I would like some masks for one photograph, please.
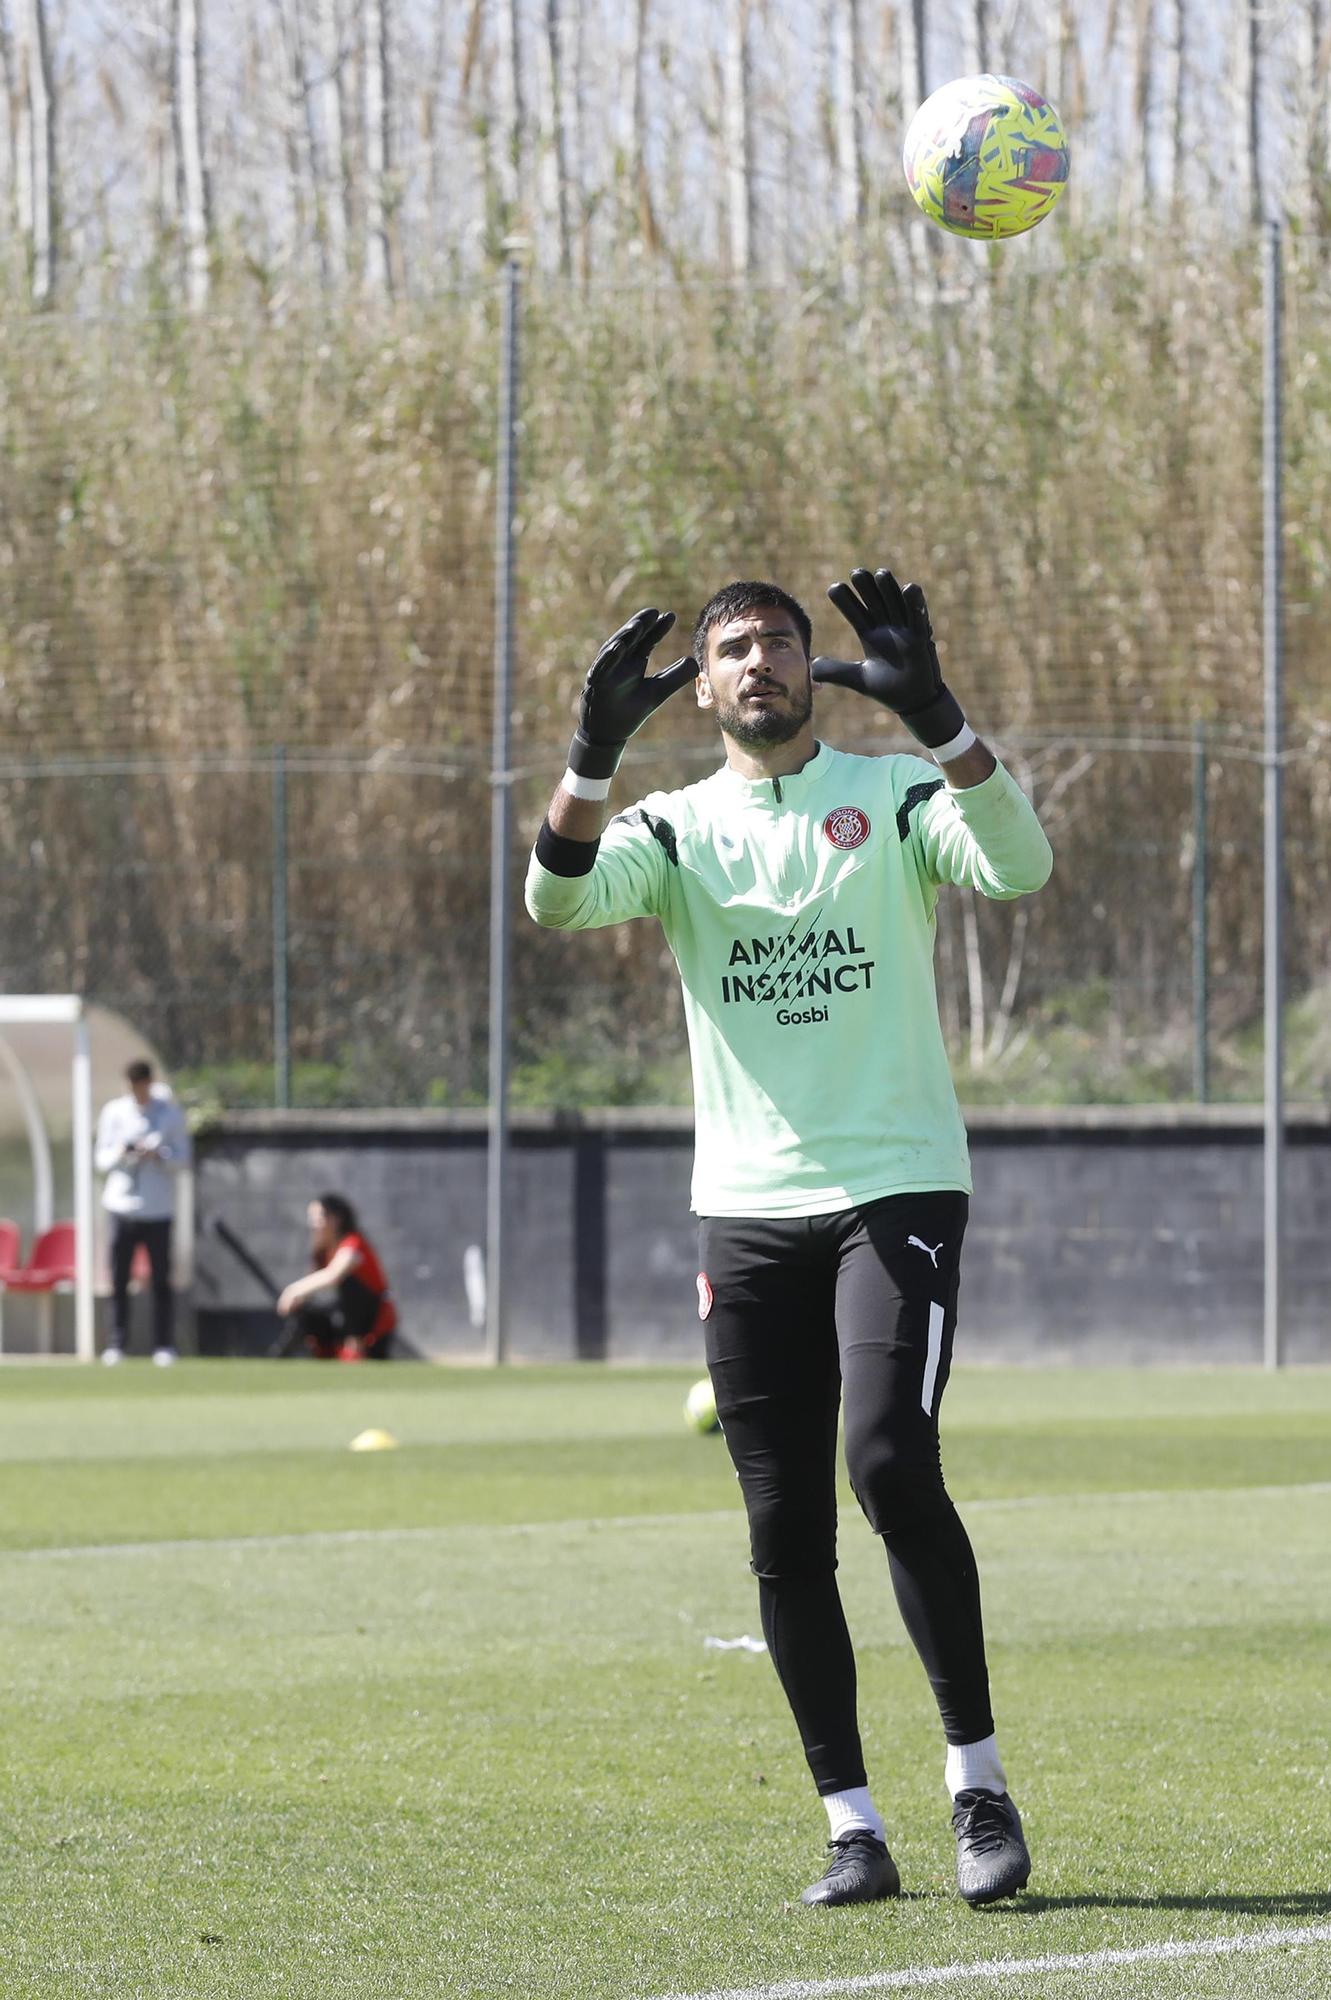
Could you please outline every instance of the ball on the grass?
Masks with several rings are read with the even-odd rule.
[[[1025,232],[1044,218],[1062,195],[1069,173],[1068,145],[1057,111],[1034,88],[1014,78],[987,74],[957,79],[934,92],[916,111],[905,138],[904,155],[905,176],[915,201],[928,218],[951,233],[978,239],[1001,239]]]
[[[692,1385],[684,1401],[684,1415],[687,1425],[698,1434],[707,1434],[716,1431],[719,1426],[713,1387],[709,1378],[704,1377]]]

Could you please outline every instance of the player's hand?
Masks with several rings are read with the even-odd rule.
[[[275,1303],[275,1309],[279,1316],[287,1317],[295,1310],[299,1302],[294,1285],[288,1285],[279,1295]]]
[[[666,699],[697,677],[698,663],[687,655],[653,676],[646,672],[652,650],[675,623],[674,614],[644,607],[622,626],[600,649],[586,677],[579,704],[579,718],[569,756],[570,769],[593,780],[612,777],[625,744]]]
[[[917,583],[903,589],[889,570],[854,569],[849,583],[839,582],[828,588],[827,596],[852,626],[865,652],[860,661],[819,656],[812,662],[812,678],[819,684],[847,687],[893,710],[927,748],[947,745],[967,726],[960,706],[943,682],[924,593]]]
[[[674,693],[694,679],[698,671],[697,662],[687,656],[652,676],[645,673],[651,653],[675,622],[674,614],[647,608],[639,611],[601,647],[586,677],[579,705],[579,729],[590,744],[623,744]]]

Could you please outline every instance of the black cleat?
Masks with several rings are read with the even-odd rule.
[[[957,1879],[960,1896],[974,1908],[1015,1894],[1027,1885],[1030,1873],[1030,1856],[1024,1840],[1020,1815],[1010,1797],[978,1789],[961,1791],[955,1798],[952,1822],[957,1841]]]
[[[875,1901],[899,1896],[900,1882],[896,1866],[884,1842],[865,1830],[857,1829],[827,1843],[833,1856],[822,1879],[802,1892],[800,1901],[807,1906],[837,1906]]]

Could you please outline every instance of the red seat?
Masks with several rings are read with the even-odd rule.
[[[27,1266],[3,1273],[4,1288],[13,1292],[48,1292],[73,1285],[75,1278],[75,1230],[72,1222],[59,1222],[44,1230],[35,1241]]]
[[[8,1219],[0,1219],[0,1284],[4,1283],[13,1272],[20,1267],[21,1255],[21,1232],[18,1224]]]

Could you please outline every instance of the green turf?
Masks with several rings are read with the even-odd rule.
[[[165,1371],[7,1368],[0,1375],[0,1572],[6,1651],[5,1859],[0,1878],[4,2000],[221,2000],[535,1996],[616,2000],[862,1978],[886,1972],[1331,1928],[1327,1697],[1331,1602],[1331,1374],[959,1372],[945,1401],[946,1461],[982,1563],[1002,1742],[1037,1857],[1031,1892],[1011,1906],[974,1914],[956,1901],[936,1720],[891,1602],[880,1550],[847,1501],[841,1579],[860,1654],[865,1747],[908,1893],[899,1904],[830,1915],[790,1906],[817,1867],[824,1831],[768,1661],[703,1645],[757,1629],[736,1490],[722,1443],[683,1430],[681,1371],[523,1370],[506,1374],[196,1363]],[[1237,1954],[1041,1972],[913,1990],[1019,1993],[1022,2000],[1218,2000],[1331,1994],[1331,1944],[1304,1942]],[[395,1433],[397,1453],[354,1456],[345,1445],[369,1424]]]

